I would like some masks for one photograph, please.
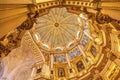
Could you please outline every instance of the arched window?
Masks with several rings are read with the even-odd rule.
[[[77,33],[77,37],[79,40],[81,33],[79,30]]]
[[[59,62],[59,56],[55,55],[54,57],[54,61],[57,62]]]
[[[80,53],[80,51],[77,47],[75,50],[76,55],[79,55]]]
[[[58,47],[54,50],[58,51],[62,51],[64,49],[62,47]]]
[[[82,42],[82,46],[85,47],[87,43],[84,39]]]
[[[74,44],[74,42],[70,42],[68,45],[68,47],[72,47]]]
[[[82,61],[78,61],[76,65],[77,67],[78,72],[79,72],[85,68]]]
[[[84,38],[87,42],[89,39],[90,38],[86,35],[84,35]]]
[[[42,44],[42,45],[44,48],[49,49],[49,46],[46,44]]]
[[[61,56],[61,60],[62,62],[66,61],[66,60],[64,55]]]
[[[86,23],[84,26],[85,29],[89,29],[89,26],[87,22]]]
[[[70,52],[70,57],[71,59],[75,57],[75,54],[72,52]]]

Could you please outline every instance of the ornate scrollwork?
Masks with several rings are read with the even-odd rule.
[[[0,47],[0,55],[3,54],[6,56],[14,49],[20,46],[21,44],[21,40],[24,33],[24,31],[22,30],[17,29],[15,30],[12,32],[11,32],[8,34],[2,39],[1,38]],[[7,40],[7,41],[6,42],[6,40]],[[3,43],[4,43],[4,44],[3,45]]]
[[[0,56],[1,58],[1,54],[4,53],[6,57],[10,51],[8,48],[1,43],[0,44]]]
[[[30,30],[33,26],[33,22],[31,18],[28,18],[27,20],[20,25],[17,29],[28,30]]]
[[[1,39],[0,40],[2,42],[4,42],[5,39],[8,41],[4,43],[6,44],[4,45],[1,43],[0,44],[0,57],[3,53],[6,57],[11,51],[12,50],[20,46],[21,45],[21,41],[23,34],[24,36],[25,31],[31,29],[33,26],[33,21],[31,17],[30,18],[31,14],[28,14],[28,19],[21,24],[18,28],[13,31],[12,30],[12,34],[11,32],[5,36]]]
[[[90,1],[95,3],[96,2],[100,2],[102,0],[92,0]]]
[[[100,24],[108,23],[112,21],[112,17],[111,19],[108,15],[102,14],[102,13],[98,11],[96,15],[96,21]]]
[[[65,2],[65,0],[58,0],[59,2],[60,7],[62,7]]]
[[[117,57],[114,53],[110,52],[107,54],[109,55],[108,58],[113,61],[116,59],[117,59]]]

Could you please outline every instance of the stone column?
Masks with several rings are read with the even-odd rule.
[[[27,14],[29,11],[26,5],[5,5],[7,6],[3,5],[1,9],[3,10],[0,10],[0,16],[1,14],[0,19],[0,38],[6,34],[7,33],[19,26],[28,18]]]
[[[51,62],[51,69],[53,69],[54,58],[52,53],[50,56]]]
[[[71,66],[68,54],[66,54],[66,59],[68,63],[69,67],[71,67]]]
[[[32,70],[31,75],[32,78],[35,74],[35,66]]]
[[[86,56],[86,55],[84,51],[83,50],[79,44],[78,47],[83,55],[85,58]]]

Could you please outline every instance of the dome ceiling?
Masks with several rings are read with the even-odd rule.
[[[68,49],[68,47],[74,43],[77,43],[78,42],[80,38],[81,29],[81,25],[80,18],[78,21],[79,15],[73,14],[74,13],[69,13],[66,8],[52,8],[49,12],[49,13],[38,18],[37,19],[37,25],[35,27],[35,32],[34,30],[35,34],[34,37],[37,41],[37,43],[42,45],[45,48],[51,50],[55,50],[59,51]]]
[[[119,7],[120,2],[117,0],[110,2],[107,0],[41,0],[25,0],[21,2],[18,0],[7,1],[7,4],[4,0],[4,2],[0,2],[2,4],[0,12],[1,16],[0,19],[1,25],[0,32],[0,37],[2,37],[0,40],[0,80],[120,80],[120,26],[119,13],[120,5]]]

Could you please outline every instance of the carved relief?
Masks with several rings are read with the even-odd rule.
[[[33,22],[31,18],[28,18],[27,20],[20,25],[17,29],[28,30],[30,30],[33,26]]]
[[[3,53],[6,57],[10,51],[8,48],[1,43],[0,42],[0,57],[3,57],[1,56]]]
[[[94,75],[94,80],[103,80],[100,74],[99,70],[95,69],[94,68],[94,72],[93,77]]]
[[[107,15],[102,14],[101,12],[97,12],[96,17],[96,21],[100,24],[108,23],[112,21],[112,19]]]
[[[18,47],[20,47],[21,43],[21,39],[24,33],[25,32],[21,30],[21,31],[16,29],[11,32],[7,34],[9,35],[6,35],[4,39],[0,42],[0,53],[2,54],[3,53],[6,57],[8,54],[8,53],[12,52],[10,51]],[[4,43],[4,44],[3,45],[3,43]]]
[[[96,57],[97,53],[97,49],[92,45],[90,49],[91,52],[94,57]]]
[[[0,57],[3,52],[5,56],[9,54],[8,53],[12,52],[10,51],[20,46],[21,45],[21,41],[23,34],[24,36],[25,31],[31,29],[33,27],[33,23],[32,18],[29,18],[24,22],[16,29],[10,32],[0,40],[2,40],[0,43]],[[3,44],[5,39],[8,41],[6,42],[5,40],[5,45],[2,44],[3,41]],[[30,15],[27,16],[30,17]]]
[[[65,77],[65,72],[64,68],[58,68],[58,76],[61,77]]]
[[[62,7],[65,2],[65,0],[58,0],[59,2],[60,7]]]

